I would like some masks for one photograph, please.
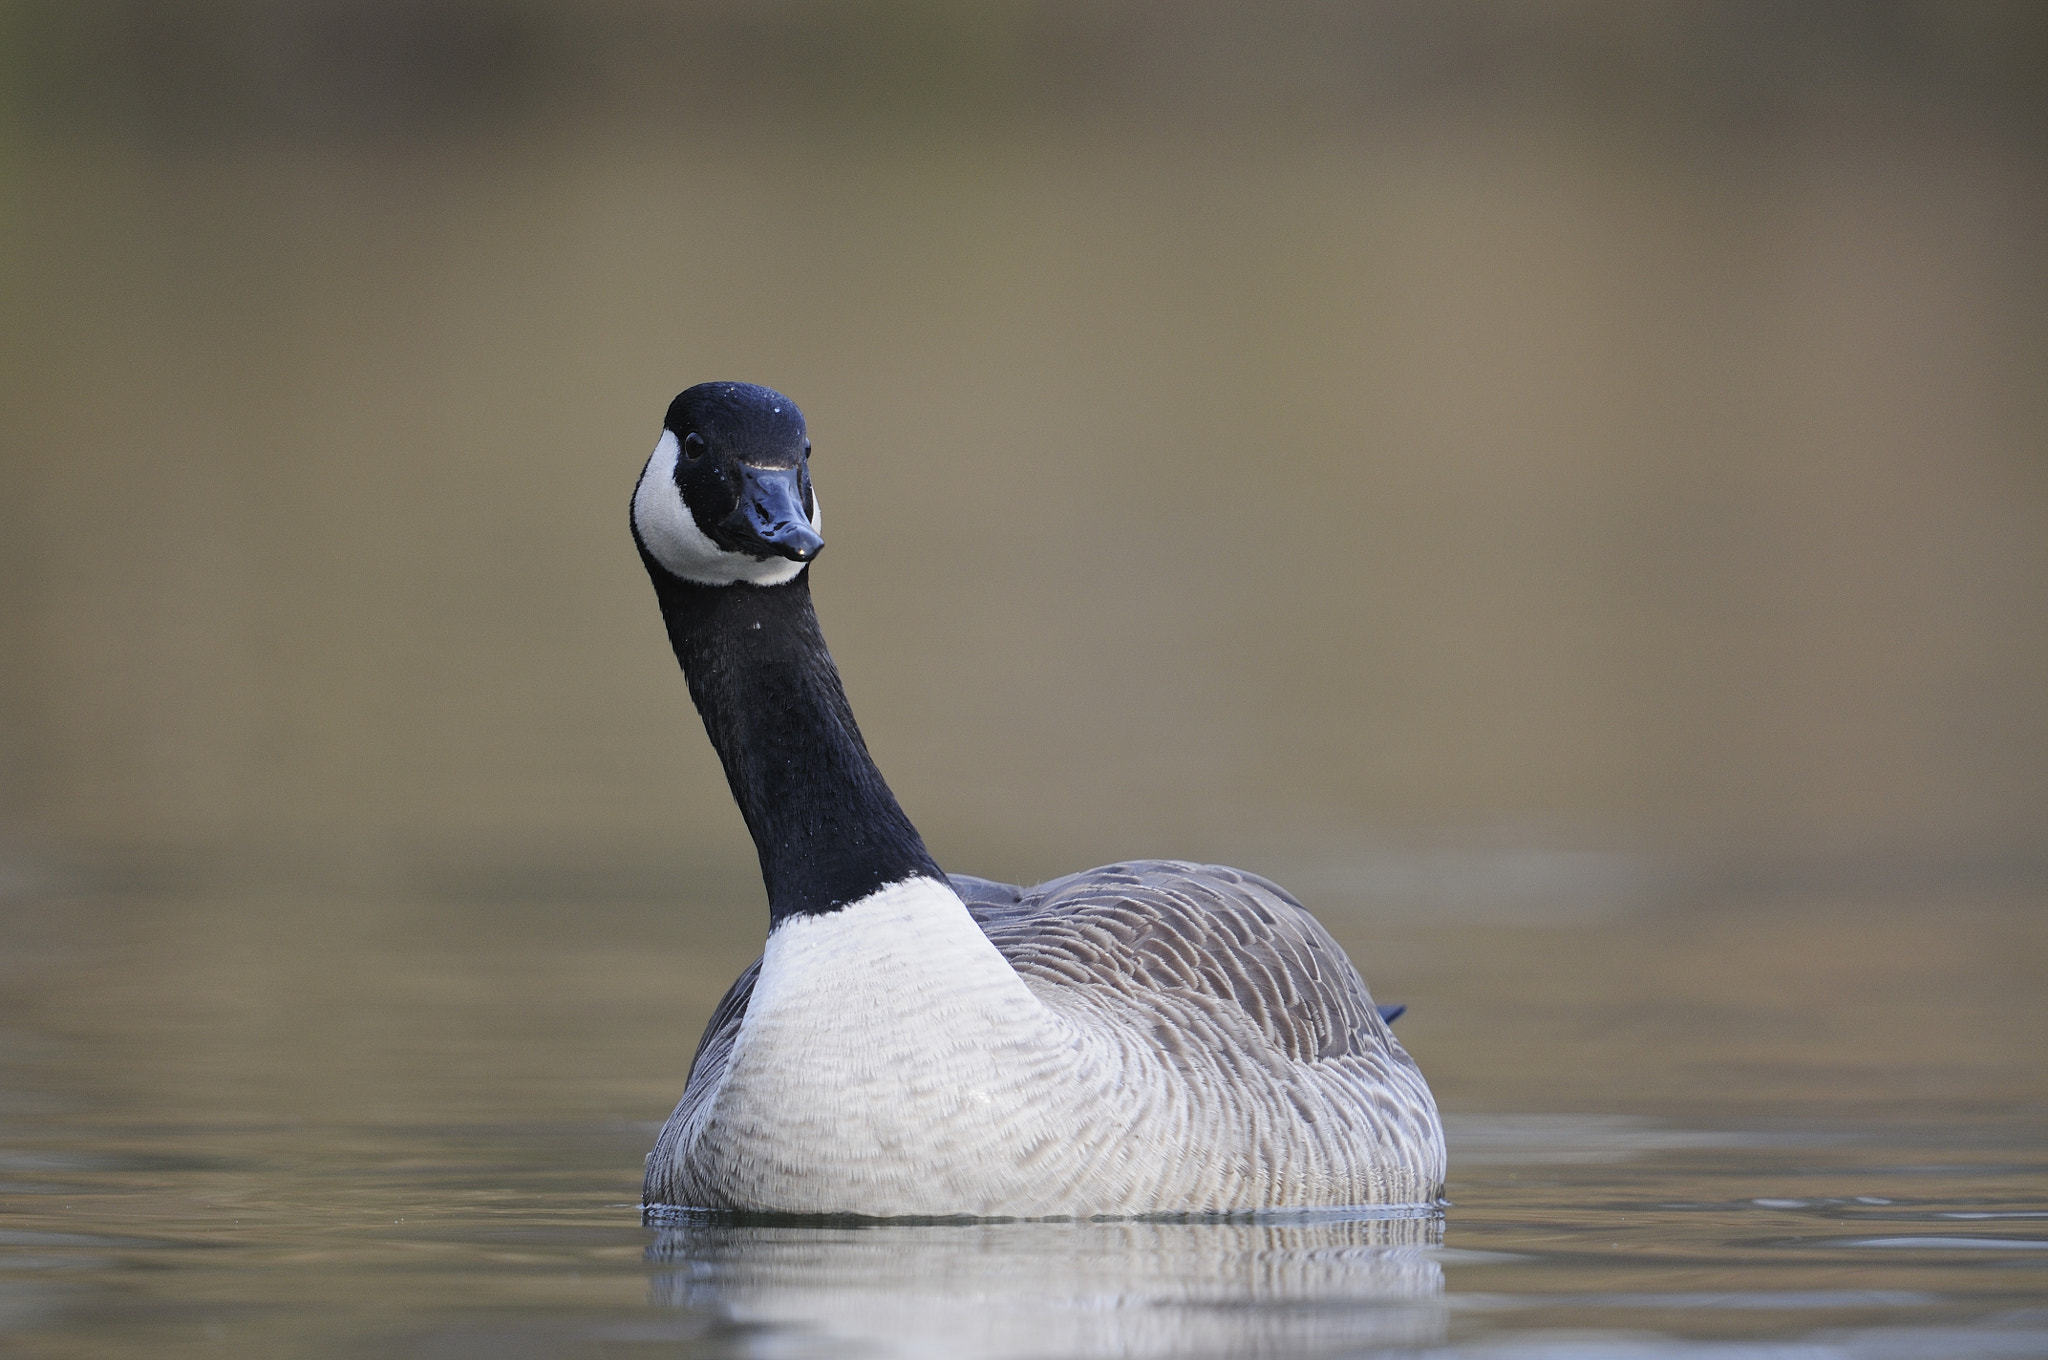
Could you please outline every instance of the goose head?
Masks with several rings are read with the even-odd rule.
[[[711,586],[776,586],[794,580],[822,549],[819,508],[809,475],[810,445],[802,412],[792,401],[771,389],[744,383],[718,382],[697,385],[677,395],[667,411],[662,434],[636,486],[631,515],[636,540],[653,563],[684,581]]]

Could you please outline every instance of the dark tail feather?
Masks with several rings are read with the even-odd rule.
[[[1406,1004],[1396,1004],[1394,1005],[1381,1005],[1377,1007],[1378,1012],[1382,1021],[1390,1025],[1402,1015],[1407,1009]]]

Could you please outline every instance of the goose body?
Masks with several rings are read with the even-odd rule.
[[[748,384],[713,383],[680,394],[633,496],[633,529],[691,691],[758,847],[772,915],[766,949],[721,1001],[699,1045],[682,1098],[648,1158],[644,1202],[722,1210],[885,1216],[1091,1216],[1431,1203],[1445,1175],[1443,1139],[1431,1093],[1337,943],[1280,887],[1242,871],[1175,861],[1132,861],[1022,889],[940,872],[869,758],[816,624],[806,570],[822,545],[802,415],[786,397]]]

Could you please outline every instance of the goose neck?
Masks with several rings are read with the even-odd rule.
[[[758,852],[773,918],[831,913],[890,884],[916,876],[944,879],[868,753],[812,608],[807,570],[787,584],[706,586],[685,582],[648,563],[673,648]]]

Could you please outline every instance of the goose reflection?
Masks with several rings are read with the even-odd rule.
[[[660,1222],[649,1250],[655,1303],[689,1310],[735,1327],[742,1349],[753,1355],[845,1354],[982,1358],[1037,1356],[1325,1355],[1371,1347],[1428,1345],[1444,1340],[1443,1271],[1427,1249],[1441,1242],[1440,1217],[1293,1216],[1285,1220],[986,1222],[804,1226],[681,1213]]]

